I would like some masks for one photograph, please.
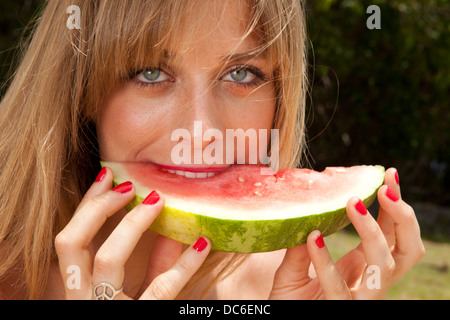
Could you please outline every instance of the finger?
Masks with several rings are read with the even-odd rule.
[[[351,299],[351,294],[342,276],[333,262],[323,240],[321,233],[317,229],[309,234],[307,241],[307,247],[310,256],[325,298],[328,299],[338,300]]]
[[[123,285],[125,265],[130,256],[144,232],[148,229],[161,211],[164,206],[164,198],[162,194],[154,190],[138,205],[125,216],[99,249],[94,260],[93,283],[107,282],[119,289]]]
[[[286,293],[303,286],[311,280],[309,276],[309,268],[311,262],[306,245],[299,246],[287,249],[283,260],[276,272],[272,289],[270,296],[270,299],[283,299],[286,297]]]
[[[336,262],[336,266],[347,284],[348,288],[354,287],[356,283],[360,280],[362,273],[367,266],[366,261],[361,243],[357,247],[350,251],[342,257]]]
[[[368,267],[375,266],[380,272],[380,288],[385,289],[390,286],[390,280],[395,269],[395,262],[383,233],[378,224],[372,216],[367,210],[363,203],[360,199],[353,197],[347,202],[347,214],[359,235],[361,239],[361,244]],[[363,285],[367,284],[366,278],[371,275],[364,272],[362,280]],[[376,292],[377,296],[381,293],[380,292]]]
[[[169,300],[174,299],[190,279],[200,267],[205,260],[210,251],[211,244],[208,238],[200,237],[195,243],[188,247],[169,270],[164,273],[157,276],[147,289],[144,292],[140,299],[163,300]]]
[[[386,213],[386,211],[381,207],[380,207],[378,216],[377,221],[386,238],[389,248],[393,247],[395,243],[395,234],[394,221],[390,215]],[[401,197],[400,191],[398,171],[394,168],[391,168],[386,171],[385,175],[385,179],[384,183],[392,189],[395,193]]]
[[[89,199],[71,220],[62,232],[63,236],[69,240],[77,249],[87,247],[103,225],[107,219],[124,207],[134,197],[135,191],[134,187],[131,182],[126,182],[119,185],[114,188]]]
[[[86,300],[91,299],[91,281],[90,281],[92,272],[91,269],[92,267],[90,251],[84,250],[77,251],[71,248],[70,241],[58,240],[62,238],[57,238],[55,245],[57,251],[59,263],[59,267],[65,291],[65,299]]]
[[[108,167],[103,167],[99,172],[92,185],[85,194],[83,198],[79,204],[75,213],[79,211],[85,204],[87,202],[98,195],[107,191],[112,188],[113,180],[113,174],[112,170]]]
[[[55,247],[58,257],[60,270],[65,286],[66,296],[69,300],[70,298],[79,299],[90,298],[91,288],[92,259],[89,247],[91,240],[106,219],[101,216],[108,216],[114,213],[113,211],[103,211],[100,204],[114,203],[119,202],[117,209],[120,207],[124,197],[110,190],[106,192],[104,191],[110,189],[112,179],[112,172],[106,168],[103,177],[94,182],[89,191],[91,200],[96,205],[85,206],[78,212],[61,232],[55,237]]]
[[[399,273],[402,274],[423,257],[425,250],[420,235],[420,228],[414,212],[413,208],[406,203],[388,186],[382,186],[378,192],[378,201],[385,212],[393,219],[395,226],[395,237],[396,241],[393,253],[394,259],[399,263],[399,268],[404,269]]]

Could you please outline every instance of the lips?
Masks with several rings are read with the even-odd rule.
[[[175,174],[189,178],[195,179],[196,178],[207,178],[212,177],[226,170],[229,167],[178,167],[165,165],[154,163],[161,167],[166,171],[170,173]]]

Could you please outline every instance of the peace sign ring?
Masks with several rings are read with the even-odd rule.
[[[92,285],[93,289],[93,295],[95,300],[113,300],[117,294],[118,295],[121,291],[122,292],[123,287],[117,290],[110,284],[105,282],[101,282],[95,286]]]

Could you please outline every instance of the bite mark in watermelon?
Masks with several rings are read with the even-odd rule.
[[[192,179],[170,173],[161,167],[150,163],[132,162],[102,162],[102,166],[108,166],[114,171],[114,185],[127,181],[132,181],[136,189],[136,195],[125,209],[130,210],[140,203],[153,189],[163,193],[165,197],[165,207],[151,226],[150,229],[167,237],[186,244],[192,244],[199,236],[207,236],[211,241],[213,250],[247,253],[271,251],[295,246],[305,243],[307,237],[310,232],[317,229],[325,236],[334,233],[350,223],[346,213],[346,203],[353,196],[359,197],[368,207],[376,197],[376,191],[383,184],[385,169],[381,166],[330,167],[321,172],[305,169],[280,170],[272,175],[260,175],[261,165],[233,165],[219,174],[205,179]]]

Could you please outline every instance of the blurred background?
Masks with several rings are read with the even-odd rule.
[[[308,29],[310,40],[309,54],[311,87],[308,119],[309,161],[312,167],[319,170],[332,165],[380,164],[386,167],[394,167],[398,169],[403,198],[412,205],[418,218],[427,253],[424,258],[388,292],[387,299],[450,299],[450,57],[450,0],[368,0],[309,0],[307,4]],[[358,237],[351,226],[331,236],[326,245],[332,246],[336,259],[359,243]],[[370,4],[380,7],[381,29],[367,29],[366,22],[373,13],[365,13]],[[369,211],[377,215],[377,203]]]
[[[310,166],[317,170],[336,165],[380,164],[398,169],[403,198],[415,208],[427,252],[424,258],[388,292],[387,299],[450,299],[450,70],[450,0],[307,0],[306,7],[308,21],[310,92],[308,99],[308,148],[307,160]],[[14,68],[14,62],[21,49],[21,36],[30,33],[26,28],[44,2],[40,0],[1,0],[0,5],[0,96],[4,93]],[[343,232],[339,232],[325,239],[336,260],[359,243],[359,238],[350,225]],[[380,7],[380,29],[367,29],[366,22],[373,13],[365,13],[370,4]],[[377,203],[369,210],[376,216]]]

